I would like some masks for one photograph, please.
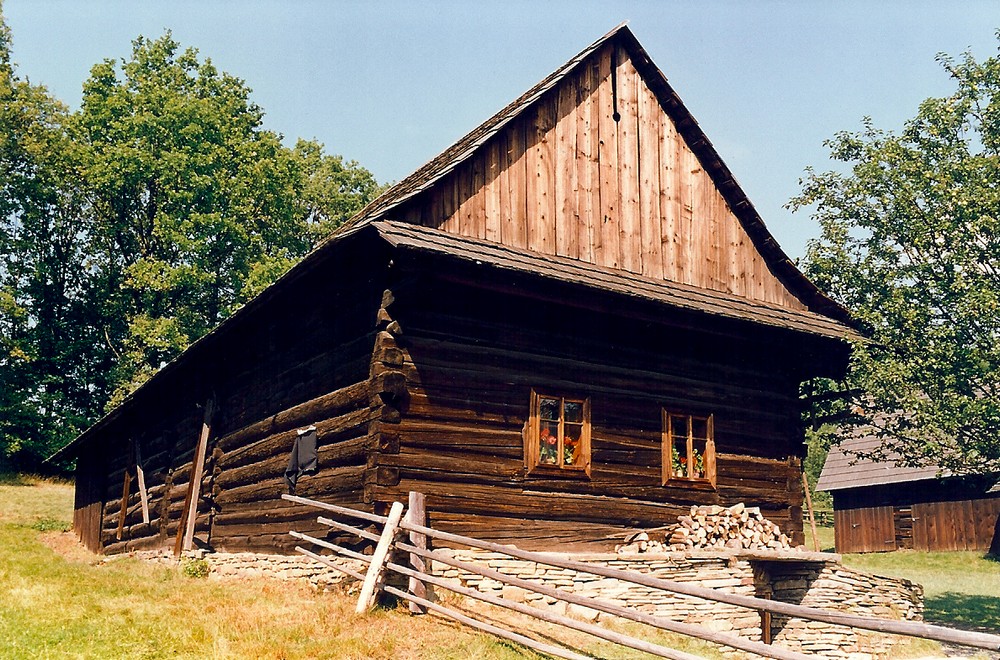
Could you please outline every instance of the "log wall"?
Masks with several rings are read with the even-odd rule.
[[[386,477],[368,491],[375,500],[405,499],[408,490],[425,492],[431,519],[436,528],[538,548],[600,549],[621,541],[622,527],[659,527],[670,523],[693,504],[746,504],[763,508],[764,514],[801,543],[801,438],[798,426],[797,370],[788,366],[795,352],[759,337],[711,335],[651,322],[513,295],[492,294],[487,297],[458,285],[435,280],[393,306],[408,392],[398,430],[399,451],[378,457]],[[525,465],[523,433],[532,388],[551,394],[592,398],[592,463],[590,479],[568,474],[530,474]],[[660,411],[662,407],[698,415],[715,414],[718,488],[662,486]]]
[[[775,277],[695,154],[621,47],[609,43],[582,62],[575,71],[509,123],[462,165],[398,212],[401,219],[544,254],[552,254],[800,309],[806,307]]]
[[[152,547],[173,547],[192,471],[194,451],[204,419],[204,406],[211,397],[216,412],[209,421],[211,431],[197,508],[195,543],[231,550],[252,548],[270,550],[290,546],[289,523],[311,515],[279,499],[286,488],[283,477],[297,427],[317,426],[319,474],[300,479],[299,493],[345,503],[363,504],[369,423],[382,412],[370,402],[369,378],[382,285],[374,282],[385,274],[380,268],[361,268],[356,261],[381,256],[360,250],[354,258],[313,272],[256,318],[234,328],[204,362],[190,361],[185,372],[161,380],[157,391],[143,393],[151,400],[138,416],[119,419],[91,446],[103,452],[99,549],[109,553]],[[150,522],[144,524],[130,440],[140,445],[150,510]],[[95,527],[83,519],[86,510],[78,507],[79,530]],[[121,513],[126,474],[129,480],[124,522]]]
[[[79,456],[75,472],[75,494],[73,526],[79,540],[90,551],[99,553],[101,546],[101,537],[100,532],[103,513],[103,506],[106,474],[104,469],[102,452],[96,451]]]

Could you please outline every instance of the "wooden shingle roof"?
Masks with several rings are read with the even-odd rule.
[[[831,491],[878,485],[925,480],[948,475],[939,475],[940,469],[935,466],[919,467],[903,467],[890,457],[881,462],[866,458],[859,458],[857,453],[869,453],[879,448],[880,440],[872,435],[845,439],[842,443],[831,447],[817,484],[817,490]]]
[[[420,252],[470,262],[484,264],[501,271],[531,274],[536,277],[585,286],[603,291],[647,300],[678,308],[838,339],[857,336],[851,330],[835,320],[815,312],[795,310],[738,296],[600,266],[566,257],[545,255],[544,265],[540,265],[539,256],[530,250],[514,248],[489,241],[465,237],[440,230],[407,223],[383,220],[372,223],[381,237],[397,250]]]

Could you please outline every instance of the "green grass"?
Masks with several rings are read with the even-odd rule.
[[[820,550],[824,552],[834,552],[834,530],[832,526],[825,526],[817,525],[817,536],[819,543]],[[804,524],[805,538],[805,545],[808,550],[812,551],[814,546],[811,528],[807,519]]]
[[[335,594],[318,594],[307,586],[267,580],[210,580],[186,578],[181,568],[159,566],[128,558],[103,564],[77,545],[70,534],[40,529],[66,529],[72,512],[72,485],[25,477],[0,480],[0,641],[0,658],[72,657],[85,658],[476,658],[501,660],[527,657],[520,650],[431,617],[413,618],[401,611],[382,611],[360,618],[353,617],[354,599]]]
[[[354,616],[355,597],[332,593],[317,593],[307,585],[263,579],[249,580],[198,579],[200,568],[190,563],[173,566],[156,565],[129,558],[106,562],[80,548],[72,534],[61,531],[69,526],[74,492],[68,483],[0,474],[0,658],[253,658],[444,659],[504,660],[541,657],[518,646],[470,631],[437,616],[411,617],[402,609],[379,610],[363,617]],[[536,632],[538,637],[557,637],[580,649],[612,660],[645,657],[579,633],[552,630],[537,622],[501,610],[494,618],[505,627]],[[710,657],[722,658],[706,644],[665,634],[651,633],[650,640]]]
[[[503,660],[540,657],[516,645],[473,632],[438,617],[411,617],[402,609],[380,610],[362,617],[353,616],[354,597],[333,593],[317,593],[306,585],[268,580],[230,580],[198,579],[201,569],[190,563],[173,566],[155,565],[128,558],[105,563],[81,548],[68,530],[72,512],[73,490],[70,483],[0,473],[0,641],[0,658],[294,658],[455,659]],[[1000,564],[969,553],[902,553],[845,556],[847,565],[878,574],[907,578],[926,586],[927,620],[1000,631]],[[614,660],[646,657],[579,633],[561,631],[504,611],[493,611],[494,621],[509,628],[530,631],[540,638],[554,636],[587,653]],[[707,644],[623,623],[618,628],[662,644],[707,657],[723,658]],[[820,528],[821,547],[832,548],[832,529]]]
[[[965,628],[1000,633],[1000,562],[985,557],[981,552],[922,552],[905,550],[891,553],[844,555],[844,563],[851,567],[877,574],[908,579],[923,585],[925,596],[925,620]]]
[[[956,627],[1000,633],[1000,561],[976,552],[929,552],[901,550],[887,553],[845,554],[842,559],[847,566],[879,575],[908,579],[923,586],[925,598],[925,617],[927,621]],[[819,527],[818,532],[821,549],[833,552],[834,540],[833,527]],[[811,533],[807,529],[806,536],[807,547],[812,548]]]

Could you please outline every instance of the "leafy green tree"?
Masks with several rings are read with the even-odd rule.
[[[250,100],[250,89],[239,79],[216,69],[210,60],[200,60],[195,49],[182,50],[169,33],[157,40],[136,39],[131,58],[119,66],[110,59],[95,66],[85,86],[81,110],[73,124],[77,140],[88,149],[87,181],[92,194],[93,236],[90,252],[108,294],[102,312],[102,327],[118,354],[114,403],[195,339],[204,334],[303,256],[321,234],[329,231],[369,200],[377,185],[371,174],[356,165],[322,153],[322,145],[301,141],[293,150],[283,146],[279,135],[262,127],[263,111]]]
[[[968,54],[957,60],[940,54],[938,59],[955,83],[955,91],[946,97],[927,99],[898,134],[877,129],[868,118],[859,132],[842,132],[826,143],[841,169],[820,173],[809,170],[792,208],[811,208],[822,229],[821,237],[807,246],[806,271],[823,288],[848,307],[870,332],[870,341],[856,343],[847,386],[861,390],[852,403],[857,419],[852,432],[871,432],[882,439],[882,449],[873,455],[874,459],[897,453],[907,465],[937,465],[958,473],[1000,470],[1000,57],[978,62]]]
[[[79,239],[85,232],[82,210],[86,203],[78,183],[80,170],[77,153],[64,127],[68,111],[42,88],[17,78],[10,55],[10,33],[0,14],[0,454],[28,466],[71,439],[94,412],[89,386],[96,366],[88,360],[86,347],[93,341],[86,308],[87,282]]]
[[[18,78],[10,55],[10,34],[0,11],[0,457],[29,468],[69,440],[158,369],[288,269],[320,239],[368,202],[380,190],[373,176],[358,164],[325,154],[321,143],[300,140],[293,149],[282,145],[281,136],[262,127],[263,111],[251,101],[248,86],[175,42],[169,33],[157,40],[136,39],[130,59],[119,63],[109,59],[96,65],[84,87],[80,111],[71,112],[41,87]]]

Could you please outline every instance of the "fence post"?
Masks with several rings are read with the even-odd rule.
[[[403,504],[399,502],[394,502],[391,507],[382,534],[374,552],[364,581],[356,608],[356,613],[361,614],[370,609],[374,603],[376,588],[381,580],[384,567],[400,521],[404,508]]]
[[[427,521],[425,502],[425,497],[423,493],[410,491],[408,497],[408,510],[406,519],[410,523],[426,527]],[[426,584],[417,578],[411,576],[408,581],[408,591],[417,598],[426,599],[427,594]],[[409,531],[409,538],[411,545],[423,550],[427,550],[427,538],[425,534],[413,531]],[[424,558],[414,553],[410,553],[409,560],[411,566],[415,571],[426,573],[426,564]],[[425,614],[428,608],[419,604],[411,599],[409,603],[409,610],[411,614]]]
[[[756,597],[761,599],[768,600],[772,599],[773,595],[773,585],[771,572],[758,562],[751,562],[753,572]],[[758,609],[757,611],[760,618],[761,636],[761,642],[767,645],[771,645],[773,641],[772,636],[772,613],[766,609]]]
[[[820,546],[818,538],[816,522],[814,514],[814,509],[811,496],[809,483],[804,469],[801,475],[808,512],[814,547],[814,551],[820,552]]]

